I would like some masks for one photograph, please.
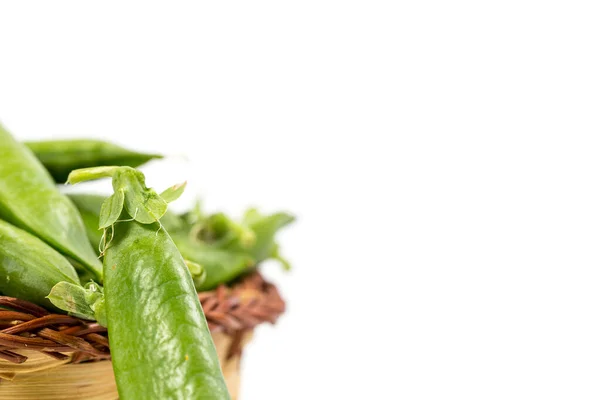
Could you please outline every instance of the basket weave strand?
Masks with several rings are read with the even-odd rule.
[[[34,350],[60,360],[66,357],[63,353],[70,353],[71,363],[80,363],[86,361],[110,359],[110,349],[106,329],[95,322],[86,321],[72,316],[51,313],[39,306],[13,297],[0,296],[0,359],[15,363],[24,363],[28,357],[18,353],[17,350]],[[253,272],[229,288],[223,284],[214,290],[199,293],[198,296],[203,308],[211,333],[222,332],[233,338],[231,347],[228,352],[228,358],[240,352],[240,342],[244,332],[250,331],[257,325],[264,322],[274,323],[285,310],[285,304],[275,286],[265,281],[258,272]]]

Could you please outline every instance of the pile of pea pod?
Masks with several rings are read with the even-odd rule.
[[[95,321],[107,327],[114,371],[120,399],[230,399],[197,293],[234,280],[254,269],[264,259],[277,259],[287,269],[289,264],[280,254],[275,238],[276,232],[293,221],[295,217],[286,213],[262,214],[251,208],[238,222],[222,213],[205,214],[199,205],[181,215],[168,211],[168,204],[178,198],[185,189],[185,183],[176,184],[159,193],[146,186],[144,174],[136,168],[161,155],[140,153],[103,141],[83,139],[23,143],[18,141],[0,124],[0,294],[27,300],[53,311]],[[61,184],[73,184],[96,179],[111,179],[114,192],[108,196],[88,194],[63,194]]]

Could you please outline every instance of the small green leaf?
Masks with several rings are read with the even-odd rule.
[[[101,325],[107,328],[108,324],[106,313],[105,299],[103,295],[102,297],[92,304],[90,306],[93,311],[96,318],[96,321]]]
[[[121,204],[120,190],[123,197],[122,202],[123,206],[131,218],[143,224],[149,224],[158,221],[167,211],[168,203],[151,188],[146,187],[144,174],[137,169],[125,166],[112,166],[108,167],[101,167],[81,169],[73,171],[70,176],[69,183],[74,183],[106,177],[112,177],[112,185],[116,195],[104,206],[100,227],[106,228],[116,222],[115,216]],[[166,198],[174,199],[180,195],[186,184],[182,184],[167,190]]]
[[[107,198],[103,203],[100,211],[99,218],[99,229],[104,229],[109,227],[117,221],[123,210],[125,194],[123,189],[118,189],[115,193]]]
[[[125,197],[125,208],[130,216],[135,220],[143,224],[149,224],[157,221],[167,212],[168,204],[159,195],[154,192],[145,192],[147,193],[134,192],[130,190]]]
[[[144,224],[149,224],[158,221],[166,212],[168,205],[154,190],[146,187],[144,174],[134,168],[122,167],[117,172],[113,178],[113,186],[114,190],[123,189],[125,193],[124,206],[128,214],[135,220]]]
[[[160,197],[168,203],[172,202],[178,199],[183,193],[187,184],[187,180],[186,182],[180,183],[172,186],[164,191],[160,194]]]
[[[90,282],[84,287],[68,282],[62,281],[55,285],[47,297],[55,306],[67,312],[71,315],[88,320],[95,320],[101,325],[106,326],[106,313],[104,303],[104,297],[102,288],[94,282]]]

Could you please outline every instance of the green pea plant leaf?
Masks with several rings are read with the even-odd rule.
[[[124,209],[132,219],[143,224],[150,224],[158,221],[167,211],[168,203],[178,198],[183,192],[186,186],[185,182],[171,187],[163,192],[164,198],[153,190],[145,186],[145,176],[141,171],[127,166],[114,166],[110,167],[96,167],[74,170],[69,175],[67,184],[73,184],[85,181],[111,177],[114,194],[109,197],[102,206],[102,217],[100,221],[100,228],[106,228],[116,222],[115,215],[120,215]]]
[[[178,199],[183,193],[187,184],[187,182],[182,182],[184,183],[177,184],[172,186],[164,191],[160,194],[160,197],[168,203],[170,203]]]
[[[104,230],[103,238],[100,251],[102,255],[110,243],[110,235],[107,234],[107,230],[117,223],[125,211],[131,219],[143,224],[149,224],[160,221],[167,211],[168,203],[173,201],[180,197],[186,186],[186,182],[172,186],[159,195],[154,190],[146,186],[144,174],[137,169],[125,166],[110,166],[106,167],[96,167],[79,169],[71,172],[67,180],[67,184],[71,184],[108,177],[112,178],[114,193],[103,202],[99,217],[99,228]]]
[[[102,204],[99,217],[99,229],[103,229],[107,228],[112,225],[117,221],[121,214],[123,209],[124,203],[125,193],[123,189],[119,189],[106,199]]]
[[[167,225],[175,227],[185,226],[183,220],[173,213],[167,214],[168,203],[177,200],[184,192],[187,182],[174,185],[165,190],[159,195],[153,189],[146,186],[144,174],[139,170],[126,166],[104,166],[100,167],[85,168],[71,171],[67,180],[67,184],[74,184],[90,180],[105,178],[112,178],[114,193],[101,203],[98,219],[98,226],[103,232],[99,245],[99,252],[102,257],[110,243],[114,224],[128,219],[119,220],[126,213],[133,220],[143,224],[150,224],[156,222],[163,228],[161,218],[165,216]]]
[[[101,325],[106,327],[107,323],[104,296],[102,287],[93,281],[88,282],[84,287],[65,281],[55,284],[50,293],[47,297],[53,305],[65,311],[70,315],[88,320],[95,320]]]
[[[263,215],[253,208],[247,210],[243,218],[243,223],[247,226],[254,232],[256,239],[253,245],[249,248],[249,252],[258,262],[269,258],[273,258],[281,262],[285,269],[289,269],[290,265],[279,253],[279,247],[275,240],[276,233],[281,229],[295,221],[295,216],[284,212],[280,212],[268,215]]]

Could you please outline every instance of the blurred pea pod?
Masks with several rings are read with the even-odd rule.
[[[191,235],[201,242],[207,243],[216,248],[233,252],[244,252],[251,256],[256,263],[272,258],[280,261],[285,269],[290,269],[289,263],[279,255],[279,247],[275,241],[275,235],[281,229],[295,221],[295,217],[285,212],[280,212],[268,215],[264,215],[252,208],[245,212],[244,216],[239,224],[222,213],[218,213],[198,219],[191,230]]]
[[[79,280],[73,267],[66,258],[37,237],[4,221],[0,220],[0,293],[26,300],[47,308],[56,309],[46,297],[50,292],[53,286],[62,281],[75,285],[79,285]]]
[[[85,229],[80,215],[73,203],[64,195],[60,193],[51,177],[31,151],[23,144],[15,140],[4,127],[0,124],[0,218],[37,236],[60,252],[70,257],[89,271],[99,280],[102,275],[102,266],[85,235]]]
[[[192,261],[202,267],[205,273],[202,277],[204,279],[194,279],[196,290],[200,291],[213,289],[220,284],[228,282],[236,278],[248,270],[255,265],[254,259],[246,253],[242,252],[236,252],[219,249],[201,242],[191,240],[188,235],[175,233],[171,235],[174,242],[184,258]]]
[[[74,171],[69,177],[69,183],[109,176],[113,178],[114,193],[103,202],[99,216],[99,227],[106,229],[109,237],[103,249],[105,282],[104,297],[113,365],[120,399],[190,399],[227,400],[229,396],[220,368],[215,348],[188,268],[168,233],[158,221],[165,214],[167,202],[176,199],[181,193],[183,185],[176,185],[159,195],[145,186],[143,173],[127,167],[95,168]]]
[[[34,153],[50,173],[57,183],[65,183],[70,172],[77,169],[100,166],[117,165],[137,167],[153,159],[162,158],[162,155],[156,154],[139,153],[105,141],[89,139],[68,139],[64,140],[33,141],[25,143]]]

